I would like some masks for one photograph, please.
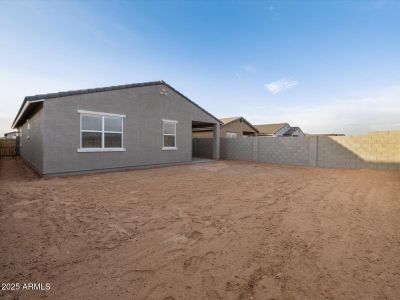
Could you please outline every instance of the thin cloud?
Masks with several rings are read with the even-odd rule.
[[[244,65],[243,64],[242,69],[250,73],[256,73],[256,68],[252,65]]]
[[[297,85],[298,85],[298,81],[295,80],[281,79],[280,80],[268,83],[264,85],[267,90],[273,94],[276,94],[288,89],[289,89]]]
[[[247,115],[248,119],[255,124],[260,123],[288,122],[293,126],[300,126],[304,132],[311,133],[330,133],[363,134],[369,131],[394,130],[400,130],[400,120],[399,122],[400,108],[398,102],[400,98],[400,86],[396,86],[370,94],[364,97],[356,98],[334,99],[311,105],[285,105],[283,106],[272,103],[266,103],[264,108],[258,108]]]
[[[115,45],[114,44],[112,40],[106,33],[106,31],[99,28],[89,23],[85,22],[78,22],[77,24],[84,30],[89,34],[105,44],[111,45]]]

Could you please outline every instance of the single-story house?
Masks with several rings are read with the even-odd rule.
[[[248,121],[242,117],[231,117],[227,118],[219,118],[222,123],[220,131],[220,136],[222,137],[233,138],[247,136],[255,136],[258,134],[258,130]],[[205,128],[193,131],[193,137],[198,138],[208,138],[212,137],[212,132],[211,128]]]
[[[273,124],[267,124],[253,125],[258,129],[259,133],[258,136],[284,137],[282,136],[289,137],[304,137],[304,134],[302,130],[298,127],[292,127],[287,123],[275,123]]]
[[[305,135],[302,130],[298,127],[292,127],[282,135],[285,137],[304,137]]]
[[[214,159],[219,159],[219,142],[220,120],[163,81],[151,82],[45,94],[25,97],[20,109],[11,127],[18,128],[20,135],[20,155],[39,173],[45,175],[54,175],[112,169],[192,162],[192,134],[193,128],[205,127],[212,128],[213,136],[212,151]]]
[[[18,131],[14,131],[10,132],[4,133],[4,137],[8,139],[16,139],[18,135]]]

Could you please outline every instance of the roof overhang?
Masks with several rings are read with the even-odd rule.
[[[98,88],[82,90],[78,90],[63,92],[44,94],[29,96],[25,97],[20,109],[12,125],[12,129],[18,127],[21,122],[29,113],[33,108],[46,99],[57,98],[91,93],[102,92],[124,89],[157,85],[163,85],[169,88],[209,116],[214,120],[221,125],[222,121],[217,118],[171,86],[164,81],[160,81],[139,83],[137,84],[131,84]]]
[[[222,126],[225,126],[232,123],[237,121],[241,121],[245,123],[249,126],[257,133],[259,133],[259,130],[253,125],[243,117],[238,117],[226,123],[223,123]]]
[[[23,105],[21,107],[11,127],[14,129],[18,127],[23,119],[36,107],[41,103],[45,100],[44,99],[40,99],[38,100],[27,101],[25,100]]]

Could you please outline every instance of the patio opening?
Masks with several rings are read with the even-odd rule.
[[[215,159],[219,159],[219,124],[196,121],[192,121],[192,162],[201,161]]]

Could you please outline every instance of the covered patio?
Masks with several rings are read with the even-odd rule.
[[[220,157],[220,124],[216,123],[212,123],[196,121],[192,121],[192,160],[205,159],[209,159],[218,160]],[[202,131],[212,131],[212,137],[208,138],[197,138],[193,137],[193,133]]]

